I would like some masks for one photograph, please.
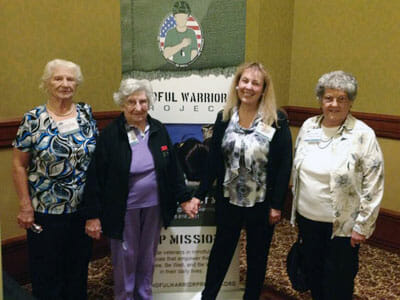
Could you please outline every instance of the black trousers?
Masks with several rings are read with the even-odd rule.
[[[310,220],[298,214],[297,215],[297,221],[299,228],[300,235],[303,240],[303,253],[305,270],[311,290],[313,300],[348,300],[352,299],[354,287],[354,279],[358,271],[358,256],[359,246],[352,247],[350,243],[350,237],[335,237],[331,240],[332,230],[332,223],[319,222]]]
[[[27,229],[27,235],[29,258],[29,262],[33,295],[40,300],[83,300],[87,299],[87,283],[88,265],[92,249],[92,239],[86,235],[84,229],[85,221],[80,219],[76,214],[51,215],[35,213],[35,223],[40,224],[44,230],[40,233],[35,233]]]
[[[247,243],[246,247],[247,261],[247,277],[244,296],[243,299],[250,300],[258,300],[261,292],[265,277],[268,254],[273,233],[274,227],[269,224],[269,209],[265,203],[258,203],[254,207],[246,208],[233,205],[227,202],[216,203],[216,217],[217,221],[216,236],[210,253],[206,278],[205,287],[202,293],[202,300],[215,300],[222,284],[231,261],[239,239],[242,227],[246,229]]]

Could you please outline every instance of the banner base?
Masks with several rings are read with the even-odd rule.
[[[170,292],[170,293],[166,292],[162,293],[153,293],[153,299],[156,300],[200,300],[201,298],[201,291],[197,292],[180,292],[174,293]],[[243,296],[243,291],[241,290],[236,290],[234,291],[220,291],[217,300],[241,300]]]

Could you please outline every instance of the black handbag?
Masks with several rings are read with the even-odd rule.
[[[305,272],[304,271],[304,263],[302,257],[302,241],[299,235],[297,240],[292,246],[288,253],[286,261],[286,267],[288,276],[292,286],[295,291],[304,292],[310,289],[309,288]]]

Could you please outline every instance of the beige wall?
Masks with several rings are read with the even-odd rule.
[[[11,167],[12,151],[8,150],[0,150],[0,164],[1,168],[0,177],[0,182],[3,182],[0,185],[0,218],[2,229],[2,238],[5,239],[23,234],[25,233],[17,226],[16,218],[19,206],[18,205],[18,201],[14,190],[12,181],[11,176]]]
[[[275,89],[278,105],[283,106],[289,104],[290,66],[291,62],[294,0],[263,0],[259,1],[251,0],[247,0],[247,7],[246,49],[246,60],[257,60],[262,62],[271,73]]]
[[[355,111],[396,115],[400,115],[400,103],[399,99],[400,91],[400,0],[338,0],[332,1],[314,0],[295,1],[294,11],[292,54],[289,105],[300,106],[319,107],[314,95],[314,87],[319,77],[326,72],[341,69],[353,73],[359,81],[359,93],[353,107]],[[385,161],[385,190],[382,207],[393,210],[400,211],[400,186],[397,181],[400,165],[400,141],[388,139],[379,139]]]
[[[400,203],[399,199],[400,191],[399,177],[400,163],[400,158],[398,154],[400,153],[400,141],[398,141],[387,139],[378,139],[382,150],[384,155],[385,165],[385,188],[384,195],[382,203],[382,208],[390,209],[395,211],[400,212]]]
[[[359,81],[359,94],[353,108],[357,111],[378,113],[395,115],[400,113],[400,102],[398,98],[400,94],[400,21],[400,0],[337,0],[333,1],[315,0],[302,0],[295,2],[294,22],[290,88],[290,105],[313,106],[317,105],[313,91],[316,82],[320,75],[329,71],[340,69],[353,73]]]
[[[70,0],[66,1],[50,0],[38,0],[32,1],[24,0],[0,1],[0,37],[1,41],[0,54],[0,120],[16,117],[21,117],[23,113],[35,106],[44,103],[46,99],[45,95],[39,91],[38,87],[45,63],[54,58],[64,58],[80,64],[85,80],[83,84],[78,90],[75,100],[90,103],[95,111],[116,110],[112,98],[112,92],[118,88],[121,77],[120,8],[118,0]],[[0,219],[3,226],[3,239],[20,235],[24,233],[15,223],[18,205],[11,178],[11,150],[0,150],[0,163],[1,167],[0,178],[0,193],[1,197],[0,206]]]
[[[0,300],[3,300],[3,287],[2,270],[2,251],[0,246]],[[1,223],[0,225],[0,242],[1,240]]]
[[[92,104],[95,110],[105,110],[114,108],[111,97],[114,90],[118,88],[121,75],[120,52],[120,11],[118,0],[70,0],[66,1],[50,0],[14,0],[12,1],[1,1],[0,8],[0,36],[2,40],[0,50],[0,82],[5,85],[0,90],[1,101],[0,106],[1,118],[12,117],[19,117],[25,112],[35,106],[44,102],[46,98],[38,89],[39,81],[47,61],[56,58],[64,58],[75,62],[81,65],[85,81],[78,91],[77,100],[84,101]]]
[[[334,70],[341,69],[353,73],[359,81],[359,94],[353,107],[355,111],[396,115],[400,114],[400,102],[397,98],[400,93],[400,22],[400,0],[337,0],[333,1],[315,0],[282,1],[276,0],[260,0],[258,1],[248,1],[248,15],[246,34],[246,60],[261,60],[272,72],[279,105],[319,107],[314,95],[314,87],[321,74]],[[379,138],[385,161],[385,191],[382,207],[400,212],[400,185],[396,182],[400,166],[400,141],[388,139]],[[298,128],[292,128],[293,140],[298,133]]]

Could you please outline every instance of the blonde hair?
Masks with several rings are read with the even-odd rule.
[[[263,88],[264,88],[263,94],[261,96],[258,107],[258,111],[262,116],[263,122],[267,124],[267,125],[271,125],[275,122],[276,123],[278,119],[276,109],[277,111],[275,94],[271,76],[261,63],[257,62],[247,62],[249,63],[244,63],[238,67],[235,75],[232,82],[228,96],[228,98],[223,110],[223,120],[228,121],[231,117],[233,112],[233,108],[235,107],[239,108],[240,104],[240,100],[238,96],[236,88],[244,71],[248,69],[252,69],[260,72],[263,76],[264,84]]]

